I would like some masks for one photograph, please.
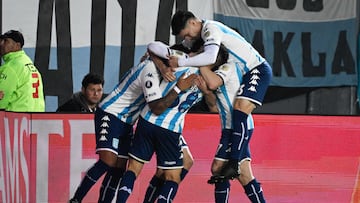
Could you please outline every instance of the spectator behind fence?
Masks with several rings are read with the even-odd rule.
[[[34,65],[31,59],[27,55],[23,49],[24,42],[24,38],[21,32],[14,30],[10,30],[0,36],[0,55],[5,63],[0,66],[0,90],[1,94],[0,101],[0,109],[5,109],[6,111],[23,112],[45,112],[45,104],[43,90],[43,84],[41,74]]]
[[[104,81],[103,77],[97,74],[92,73],[88,73],[83,79],[82,82],[82,86],[81,91],[74,93],[70,99],[62,105],[58,107],[57,112],[85,112],[90,113],[95,112],[97,106],[103,97],[103,89]]]

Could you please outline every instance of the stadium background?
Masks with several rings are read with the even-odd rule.
[[[0,28],[2,32],[12,29],[20,29],[25,35],[25,49],[33,59],[43,75],[46,99],[46,112],[52,112],[74,92],[80,90],[82,77],[90,71],[103,74],[105,78],[105,92],[110,92],[123,73],[139,61],[145,50],[146,44],[153,40],[159,40],[173,44],[176,40],[170,33],[170,20],[174,9],[187,9],[195,13],[199,18],[219,20],[239,30],[268,60],[273,67],[274,78],[265,100],[264,108],[258,109],[258,113],[274,113],[352,115],[359,114],[358,91],[359,31],[359,3],[355,0],[344,1],[338,0],[329,1],[317,0],[284,0],[230,1],[204,0],[200,1],[192,0],[165,1],[153,0],[124,1],[82,0],[71,1],[66,0],[2,0]]]
[[[25,34],[25,51],[31,56],[43,75],[46,98],[46,113],[28,114],[0,112],[0,202],[65,202],[75,189],[86,169],[95,161],[92,119],[92,115],[51,113],[74,92],[80,90],[82,77],[90,71],[103,74],[105,78],[105,92],[109,92],[125,71],[138,62],[145,51],[146,44],[154,39],[174,44],[177,39],[170,35],[169,22],[174,9],[188,9],[201,18],[218,20],[238,29],[269,61],[273,67],[274,77],[263,107],[256,110],[255,119],[256,130],[252,141],[254,172],[263,185],[269,202],[346,202],[360,202],[359,172],[360,142],[358,89],[359,77],[359,4],[357,0],[340,1],[304,0],[190,0],[186,1],[158,0],[106,0],[25,0],[1,0],[1,32],[16,28]],[[213,202],[212,187],[205,183],[209,175],[209,168],[220,130],[217,114],[190,114],[187,118],[185,135],[195,157],[195,164],[178,195],[176,202]],[[153,161],[145,169],[144,173],[137,182],[138,186],[131,201],[140,202],[141,196],[154,167]],[[241,187],[233,184],[231,202],[247,201]],[[86,202],[96,202],[99,183],[87,196]]]

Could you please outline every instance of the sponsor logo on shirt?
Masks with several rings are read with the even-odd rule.
[[[2,73],[0,75],[0,79],[2,80],[6,80],[7,76],[6,74]]]
[[[152,82],[148,80],[148,81],[145,82],[145,87],[147,88],[151,88],[152,86]]]

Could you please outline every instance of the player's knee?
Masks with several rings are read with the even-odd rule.
[[[135,175],[137,178],[140,173],[144,164],[144,163],[138,161],[134,159],[130,159],[129,162],[128,169],[126,170],[132,171]]]
[[[115,167],[117,164],[117,155],[113,153],[106,151],[108,152],[104,151],[100,151],[99,154],[99,159],[109,166],[110,167]]]
[[[164,179],[164,170],[159,168],[157,168],[155,176],[160,178]]]
[[[119,168],[126,169],[128,159],[124,158],[118,158],[117,160],[116,167]]]
[[[254,179],[254,177],[251,168],[250,161],[248,160],[244,160],[246,161],[241,162],[240,167],[240,176],[238,178],[239,182],[243,185],[246,185]]]
[[[165,170],[164,173],[164,177],[166,181],[171,181],[175,182],[179,184],[181,180],[180,177],[181,169],[175,169],[173,170]]]
[[[194,160],[191,158],[185,159],[184,157],[183,162],[184,169],[188,170],[193,166]]]
[[[214,160],[211,167],[211,171],[212,175],[216,175],[220,174],[220,172],[225,163],[225,162],[217,160]]]
[[[184,169],[188,170],[193,166],[194,160],[189,150],[185,148],[183,150],[183,155],[184,155],[183,159],[183,163]]]
[[[250,114],[256,107],[256,105],[252,102],[250,100],[244,99],[236,99],[234,103],[234,109],[239,110],[237,111],[241,111],[247,114]]]

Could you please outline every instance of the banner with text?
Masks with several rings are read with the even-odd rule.
[[[260,51],[263,56],[265,56],[272,66],[273,70],[273,74],[272,85],[288,87],[317,87],[351,85],[358,86],[357,63],[357,43],[359,23],[358,18],[359,13],[357,0],[350,0],[346,1],[338,0],[329,1],[317,0],[280,0],[276,1],[268,0],[260,0],[256,1],[248,0],[237,1],[228,0],[224,1],[214,1],[215,5],[215,19],[235,28]]]
[[[39,69],[42,74],[43,78],[47,112],[54,112],[59,105],[64,103],[74,92],[80,91],[82,78],[89,72],[95,72],[104,75],[105,81],[104,89],[106,93],[110,92],[125,72],[135,64],[139,62],[140,57],[144,55],[147,43],[157,39],[171,44],[175,43],[175,37],[171,35],[170,21],[175,9],[190,10],[199,18],[219,20],[239,30],[269,61],[273,68],[274,76],[271,85],[290,87],[303,87],[357,85],[357,42],[359,6],[357,0],[334,0],[330,1],[316,0],[245,0],[238,1],[230,0],[181,0],[171,1],[149,0],[125,1],[127,0],[110,1],[66,0],[62,1],[50,0],[4,0],[0,11],[2,16],[1,23],[2,32],[12,29],[20,30],[24,35],[25,41],[24,48]]]

